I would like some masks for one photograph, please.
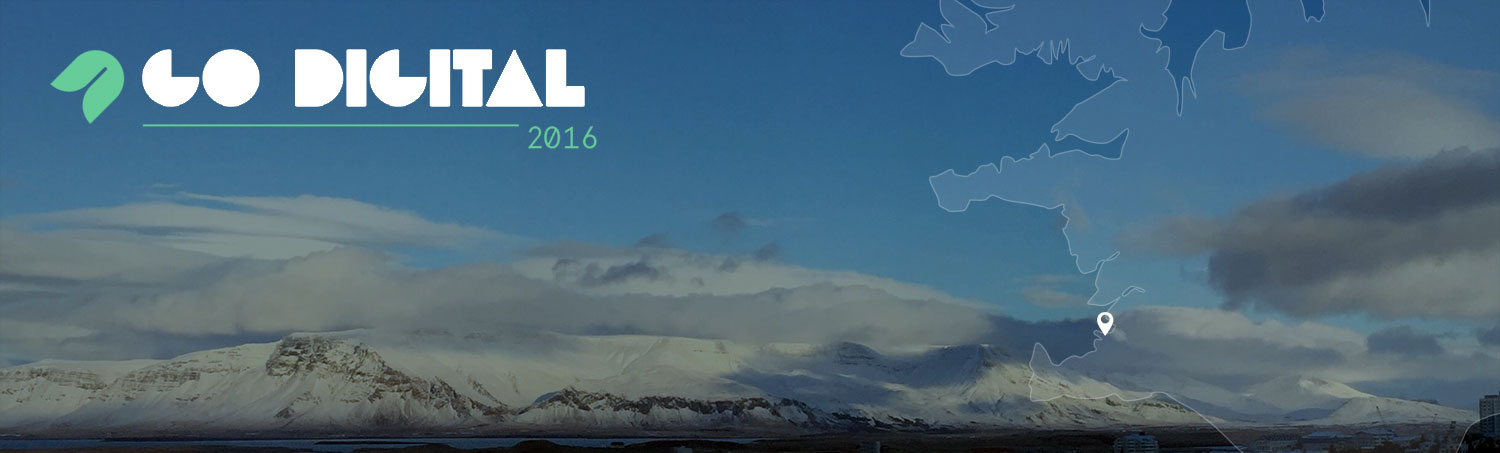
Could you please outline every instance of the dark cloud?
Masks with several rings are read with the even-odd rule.
[[[595,279],[595,284],[602,285],[612,284],[636,278],[641,278],[652,281],[668,276],[667,270],[650,265],[642,260],[624,264],[611,266]]]
[[[710,228],[717,233],[724,237],[726,241],[732,240],[749,225],[748,219],[738,212],[730,211],[721,214],[710,221]]]
[[[554,265],[552,269],[555,278],[562,280],[572,280],[585,287],[606,286],[625,282],[634,279],[653,281],[671,277],[666,269],[654,266],[642,260],[602,267],[597,263],[589,263],[585,265],[577,260],[569,259],[559,259]]]
[[[721,272],[732,272],[738,269],[740,264],[739,260],[732,257],[726,257],[722,262],[717,269]]]
[[[1364,311],[1382,317],[1427,316],[1465,319],[1500,314],[1500,286],[1492,282],[1500,262],[1500,188],[1500,149],[1477,151],[1449,150],[1412,165],[1385,168],[1357,175],[1332,185],[1289,196],[1272,198],[1242,208],[1226,219],[1171,218],[1153,227],[1124,233],[1116,240],[1123,250],[1142,250],[1169,256],[1187,256],[1208,253],[1209,282],[1224,295],[1230,309],[1253,305],[1300,316]]]
[[[1500,324],[1499,324],[1486,328],[1483,327],[1476,329],[1475,334],[1478,341],[1482,344],[1492,346],[1500,346]]]
[[[753,258],[758,261],[776,260],[780,255],[780,246],[774,243],[768,243],[758,248],[753,254]]]
[[[754,261],[771,261],[775,260],[779,257],[780,251],[779,246],[773,243],[769,243],[760,247],[751,254],[750,258]],[[721,272],[732,272],[738,269],[741,264],[741,259],[736,257],[725,257],[717,269]]]
[[[640,239],[636,242],[635,247],[656,247],[660,248],[671,247],[671,244],[666,233],[654,233]]]
[[[649,281],[656,281],[660,279],[670,278],[670,273],[665,268],[654,266],[642,260],[638,260],[606,267],[594,262],[585,263],[573,258],[558,258],[550,269],[555,281],[571,281],[585,287],[593,287],[609,285],[620,283],[633,279],[643,279]]]
[[[1317,213],[1361,219],[1384,220],[1400,222],[1420,221],[1447,213],[1481,207],[1500,201],[1500,148],[1476,152],[1461,149],[1444,152],[1413,166],[1384,168],[1353,176],[1337,184],[1298,195],[1291,201],[1295,208],[1306,213]]]
[[[1416,331],[1408,326],[1399,326],[1397,327],[1389,327],[1373,333],[1366,339],[1366,345],[1371,353],[1386,353],[1411,356],[1429,356],[1445,354],[1444,348],[1439,344],[1436,336]]]

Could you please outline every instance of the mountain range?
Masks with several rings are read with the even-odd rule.
[[[1375,396],[1336,382],[1305,376],[1280,377],[1237,393],[1205,383],[1155,376],[1116,376],[1100,379],[1053,370],[1047,379],[1033,382],[1029,351],[1023,355],[992,345],[923,346],[877,350],[860,344],[752,344],[689,338],[635,335],[578,336],[551,333],[459,334],[440,331],[389,333],[366,331],[291,334],[279,340],[196,352],[165,360],[95,361],[42,361],[0,369],[0,433],[65,436],[140,435],[245,435],[257,433],[436,433],[474,435],[523,432],[563,434],[715,431],[759,435],[861,430],[966,430],[1000,428],[1101,428],[1117,426],[1286,423],[1325,424],[1473,422],[1476,413],[1422,402]],[[1034,399],[1033,394],[1067,394],[1071,388],[1129,397]],[[1136,399],[1142,390],[1167,391],[1176,399],[1152,392]]]

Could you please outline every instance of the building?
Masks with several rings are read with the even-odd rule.
[[[1500,438],[1500,421],[1500,417],[1497,417],[1497,413],[1500,413],[1500,394],[1490,394],[1481,398],[1479,405],[1479,413],[1481,417],[1479,424],[1479,432],[1483,436]]]
[[[1263,436],[1257,440],[1255,446],[1255,451],[1260,452],[1273,452],[1299,450],[1295,447],[1300,443],[1300,436],[1295,433],[1273,433]]]
[[[1354,445],[1362,449],[1372,449],[1391,441],[1397,436],[1391,429],[1380,427],[1358,431],[1353,437]]]
[[[1377,427],[1358,431],[1353,435],[1354,445],[1363,449],[1367,449],[1377,447],[1396,438],[1396,433],[1387,428],[1381,427]]]
[[[1421,451],[1426,451],[1432,442],[1424,440],[1423,436],[1398,436],[1391,440],[1391,442],[1404,448],[1410,449],[1415,448]]]
[[[1114,441],[1113,448],[1114,453],[1154,453],[1159,450],[1158,443],[1154,436],[1143,433],[1135,433],[1119,437]]]
[[[1346,448],[1352,445],[1352,436],[1336,432],[1326,431],[1321,431],[1308,434],[1301,438],[1301,443],[1304,451],[1311,452],[1323,452],[1328,451],[1330,447]]]

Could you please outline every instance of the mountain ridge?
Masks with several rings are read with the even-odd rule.
[[[1033,401],[1029,398],[1031,375],[1028,365],[1005,349],[988,345],[927,346],[881,351],[856,343],[812,344],[747,344],[714,340],[636,335],[580,336],[538,332],[457,335],[445,332],[392,333],[352,331],[290,334],[280,340],[190,353],[172,359],[111,362],[46,361],[0,369],[0,431],[35,435],[128,433],[377,432],[493,433],[497,432],[720,431],[748,433],[797,433],[870,430],[932,431],[1001,428],[1092,428],[1125,425],[1192,425],[1225,420],[1197,413],[1167,398]],[[1358,423],[1373,406],[1351,398],[1333,411],[1341,422]],[[1414,406],[1394,410],[1399,417],[1463,417],[1461,411]],[[1058,385],[1112,386],[1108,383],[1078,376],[1063,376]],[[1371,404],[1403,404],[1385,399]]]

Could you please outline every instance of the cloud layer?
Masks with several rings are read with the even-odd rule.
[[[139,235],[141,240],[174,248],[230,257],[288,258],[345,245],[372,247],[407,246],[438,248],[455,248],[485,240],[508,240],[518,242],[522,239],[480,228],[429,221],[411,213],[347,199],[311,196],[285,197],[238,197],[206,195],[183,192],[170,197],[112,207],[76,209],[21,217],[11,221],[35,227],[106,231]]]
[[[1123,234],[1117,241],[1123,249],[1173,256],[1208,254],[1209,282],[1225,296],[1228,307],[1256,306],[1303,317],[1342,313],[1363,313],[1389,318],[1413,316],[1470,320],[1500,318],[1500,287],[1494,280],[1500,261],[1500,187],[1500,148],[1478,151],[1450,150],[1410,165],[1394,166],[1360,174],[1329,186],[1253,203],[1222,219],[1179,217]]]
[[[1064,366],[1121,384],[1141,383],[1147,386],[1171,386],[1187,391],[1194,380],[1234,389],[1288,376],[1316,377],[1382,390],[1423,389],[1427,392],[1398,392],[1401,396],[1432,395],[1444,399],[1443,404],[1471,405],[1475,388],[1491,389],[1500,382],[1500,347],[1478,345],[1464,338],[1444,338],[1404,326],[1390,327],[1367,336],[1350,329],[1309,321],[1283,322],[1272,319],[1256,321],[1238,312],[1207,308],[1156,306],[1141,306],[1117,312],[1116,330],[1098,344],[1098,353],[1065,362]],[[1446,382],[1464,387],[1463,391],[1445,392],[1434,382]],[[1054,352],[1053,360],[1062,359]]]
[[[1496,99],[1500,74],[1439,64],[1412,55],[1391,53],[1358,55],[1345,57],[1317,48],[1302,48],[1288,52],[1281,61],[1265,71],[1245,78],[1242,85],[1253,98],[1268,100],[1261,111],[1264,116],[1299,137],[1345,152],[1386,157],[1421,158],[1444,150],[1465,147],[1478,149],[1500,146],[1500,121],[1482,106]]]
[[[530,249],[513,262],[426,268],[412,267],[384,252],[347,245],[278,259],[227,257],[179,248],[144,232],[96,226],[128,223],[116,218],[110,222],[86,223],[87,228],[38,231],[0,223],[0,363],[16,363],[43,358],[114,359],[169,356],[193,350],[274,339],[289,332],[354,329],[537,330],[584,334],[642,334],[724,339],[753,343],[854,341],[879,348],[937,344],[994,343],[1021,359],[1040,341],[1058,359],[1092,350],[1093,319],[1024,322],[995,312],[995,306],[956,298],[929,287],[854,272],[806,268],[764,257],[767,253],[709,254],[673,248],[660,241],[629,247],[559,241]],[[1500,348],[1463,337],[1467,344],[1409,329],[1384,331],[1368,337],[1347,329],[1315,323],[1253,322],[1239,313],[1210,309],[1120,306],[1115,332],[1086,363],[1105,373],[1169,373],[1178,377],[1233,384],[1293,372],[1354,381],[1421,379],[1436,366],[1456,371],[1433,379],[1480,379],[1499,365]],[[1064,291],[1088,279],[1044,275],[1028,280],[1039,288]],[[296,211],[255,208],[267,225],[283,225],[302,215]],[[381,228],[349,216],[345,232]],[[186,226],[158,218],[157,229],[176,232]],[[1421,349],[1391,343],[1422,338]],[[209,225],[197,219],[185,225]]]
[[[530,249],[512,263],[480,263],[431,269],[408,266],[389,254],[360,245],[409,244],[449,247],[458,242],[502,234],[466,227],[438,224],[411,215],[352,201],[304,197],[235,199],[194,195],[188,200],[59,212],[0,224],[0,243],[6,258],[0,261],[0,346],[11,361],[44,358],[130,358],[157,354],[162,339],[206,347],[287,333],[365,328],[414,329],[528,329],[575,333],[636,333],[765,342],[811,342],[855,341],[870,344],[976,343],[993,332],[989,315],[974,305],[926,287],[852,272],[810,269],[778,262],[774,245],[743,255],[703,254],[672,248],[662,241],[628,248],[562,241]],[[181,237],[210,231],[235,237],[236,246],[245,238],[312,239],[330,244],[287,257],[251,258],[252,253],[214,254],[182,246]],[[189,200],[232,203],[233,209],[190,206]]]

